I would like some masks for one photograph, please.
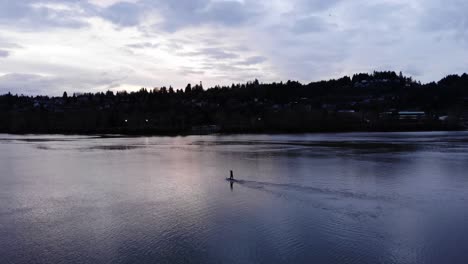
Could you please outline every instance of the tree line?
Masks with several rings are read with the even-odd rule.
[[[110,91],[94,93],[68,94],[64,92],[60,97],[38,96],[28,96],[9,93],[0,96],[0,133],[103,133],[144,134],[186,134],[203,132],[252,133],[338,131],[425,130],[452,129],[461,129],[467,117],[468,87],[468,75],[449,75],[437,82],[422,84],[400,73],[389,71],[369,73],[361,73],[336,79],[305,84],[295,81],[290,81],[275,83],[262,83],[257,80],[245,83],[226,86],[217,86],[205,89],[201,83],[194,85],[189,84],[184,88],[163,87],[151,89],[143,88],[135,92],[120,91],[116,92]],[[400,115],[410,112],[418,112],[418,117],[405,118]]]

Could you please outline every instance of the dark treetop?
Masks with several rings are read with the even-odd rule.
[[[75,94],[69,95],[65,92],[62,97],[13,95],[9,93],[0,97],[0,133],[111,133],[134,134],[181,134],[218,132],[237,133],[307,132],[324,131],[348,131],[433,130],[462,129],[468,119],[468,75],[450,75],[435,83],[422,84],[395,72],[375,72],[371,74],[356,74],[350,78],[346,76],[342,78],[305,84],[294,81],[264,84],[256,80],[245,84],[232,84],[232,86],[217,86],[204,90],[201,84],[176,90],[164,87],[150,90],[143,88],[137,92],[116,92]]]

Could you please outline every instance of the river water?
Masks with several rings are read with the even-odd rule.
[[[200,136],[176,137],[115,137],[0,135],[0,263],[360,263],[468,263],[468,132],[433,132],[428,133],[356,133],[334,134]],[[226,179],[230,169],[239,181],[231,185]]]

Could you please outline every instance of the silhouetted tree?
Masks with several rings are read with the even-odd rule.
[[[193,90],[192,89],[190,82],[189,85],[188,83],[185,89],[185,93],[189,93]]]
[[[445,129],[458,127],[452,124],[438,122],[437,116],[450,114],[456,121],[468,112],[468,75],[450,75],[437,82],[422,84],[395,72],[388,71],[376,72],[371,74],[361,73],[336,79],[305,84],[292,80],[276,83],[261,83],[256,79],[252,82],[232,84],[228,86],[216,86],[205,90],[201,82],[193,87],[189,83],[185,88],[174,91],[173,87],[148,90],[143,88],[136,92],[119,91],[115,93],[111,91],[79,94],[75,93],[70,98],[65,91],[61,98],[66,98],[65,104],[59,98],[43,96],[28,96],[7,94],[0,97],[0,132],[7,133],[17,132],[40,133],[44,132],[61,133],[189,133],[193,127],[207,125],[217,125],[225,132],[289,132],[412,129]],[[421,110],[427,113],[426,119],[415,123],[403,123],[389,117],[386,113],[391,112],[395,113],[402,110]]]

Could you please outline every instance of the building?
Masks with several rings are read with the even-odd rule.
[[[421,111],[400,111],[397,113],[399,121],[400,120],[419,120],[425,118],[426,116],[425,112]]]

